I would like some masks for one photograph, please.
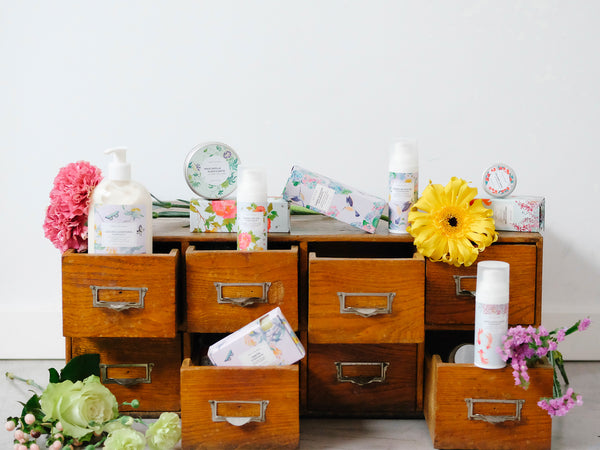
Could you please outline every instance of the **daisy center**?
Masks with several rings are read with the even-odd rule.
[[[435,215],[434,221],[438,229],[447,236],[454,236],[464,232],[465,217],[465,213],[462,209],[455,207],[443,207]]]

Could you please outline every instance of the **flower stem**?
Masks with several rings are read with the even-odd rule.
[[[555,358],[554,352],[552,351],[548,353],[548,358],[553,368],[553,398],[557,398],[562,396],[562,392],[559,380],[558,381],[557,370],[556,371],[557,364]]]
[[[17,376],[12,373],[6,371],[5,375],[8,379],[13,380],[17,380],[25,383],[38,389],[43,392],[44,388],[37,384],[34,380],[30,379],[25,379]]]

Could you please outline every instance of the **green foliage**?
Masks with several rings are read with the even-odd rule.
[[[69,380],[73,382],[82,381],[92,375],[100,376],[100,354],[85,354],[83,355],[77,356],[70,360],[65,367],[61,370],[59,382]]]

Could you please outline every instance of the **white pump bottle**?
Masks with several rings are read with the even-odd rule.
[[[489,369],[500,369],[506,365],[497,349],[502,346],[502,339],[508,328],[510,264],[500,261],[480,261],[477,266],[475,321],[474,364],[479,367]]]
[[[389,221],[389,233],[407,234],[408,216],[411,208],[418,199],[418,156],[417,141],[414,139],[402,139],[394,144],[390,153],[389,168],[388,191]]]
[[[88,220],[88,253],[107,254],[131,254],[152,253],[152,202],[150,194],[144,186],[135,181],[131,180],[131,166],[126,161],[126,148],[120,147],[106,150],[105,154],[111,155],[112,159],[108,167],[108,177],[104,179],[97,185],[92,194]]]

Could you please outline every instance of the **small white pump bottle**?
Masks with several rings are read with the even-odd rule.
[[[502,338],[506,334],[508,327],[509,297],[509,281],[510,267],[508,263],[499,261],[483,261],[478,263],[477,268],[475,322],[474,364],[479,367],[489,369],[500,369],[506,366],[498,350],[502,345]]]
[[[243,251],[258,251],[267,250],[267,188],[266,177],[263,167],[245,166],[241,165],[240,168],[236,200],[237,214],[237,249]]]
[[[394,144],[391,150],[389,162],[388,198],[389,214],[389,233],[406,233],[406,228],[408,224],[408,215],[411,208],[418,199],[418,156],[417,143],[415,139],[402,139]]]
[[[133,254],[152,253],[152,202],[150,194],[143,185],[131,179],[131,166],[126,161],[126,148],[120,147],[106,150],[105,154],[111,155],[112,159],[108,167],[108,176],[97,185],[92,194],[88,220],[88,253],[105,254]]]

